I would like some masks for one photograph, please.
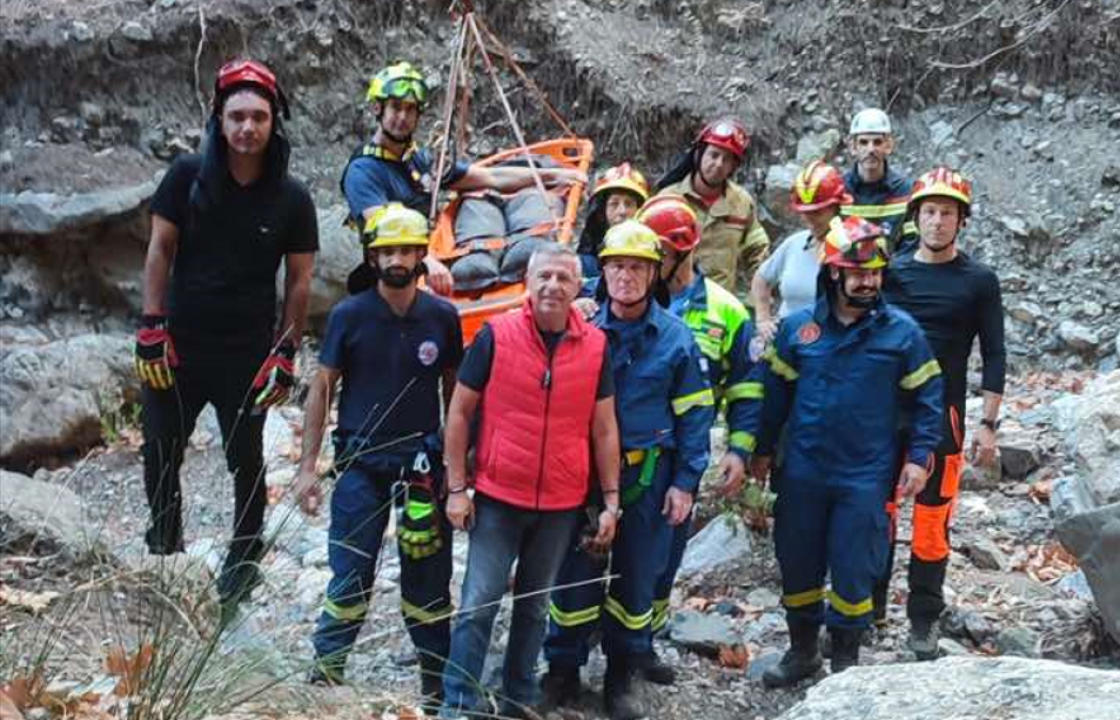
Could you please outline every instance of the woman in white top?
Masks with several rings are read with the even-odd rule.
[[[757,270],[751,282],[751,295],[756,315],[755,320],[756,333],[766,343],[770,342],[774,335],[778,320],[792,312],[812,304],[815,300],[820,247],[832,220],[839,216],[839,206],[853,202],[846,189],[841,171],[819,160],[813,160],[799,173],[791,190],[791,207],[800,214],[807,229],[794,233],[786,238]],[[773,292],[776,288],[781,299],[776,318],[773,310]]]

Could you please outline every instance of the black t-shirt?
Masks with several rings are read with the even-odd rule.
[[[458,381],[477,392],[481,392],[489,380],[494,352],[494,338],[489,325],[484,325],[474,338],[466,353],[458,373]],[[605,345],[596,395],[597,401],[611,397],[615,394],[613,373],[611,367],[609,346]],[[563,332],[547,332],[538,330],[545,345],[549,352],[553,352],[563,336]]]
[[[227,175],[220,205],[202,214],[190,206],[190,193],[202,162],[199,155],[188,155],[177,158],[166,172],[151,202],[151,211],[176,225],[180,234],[170,282],[169,321],[177,342],[192,341],[225,347],[260,347],[271,342],[277,315],[276,276],[282,258],[289,253],[312,253],[318,249],[317,217],[310,195],[302,184],[288,176],[276,181],[260,181],[244,188]]]
[[[884,296],[887,301],[911,314],[922,328],[941,367],[945,385],[945,397],[949,403],[963,403],[967,392],[967,365],[974,339],[979,336],[983,364],[982,389],[1002,395],[1005,378],[1005,355],[1002,301],[998,278],[991,269],[959,252],[956,258],[946,263],[924,263],[910,255],[896,256],[885,275]]]
[[[338,433],[346,437],[367,436],[370,447],[392,443],[389,452],[400,452],[413,446],[411,441],[400,443],[400,439],[413,434],[426,434],[438,431],[440,418],[439,383],[444,371],[457,367],[462,359],[463,345],[458,312],[449,302],[420,291],[404,317],[396,315],[375,288],[344,298],[331,310],[319,357],[321,365],[341,370],[342,386],[339,402]]]

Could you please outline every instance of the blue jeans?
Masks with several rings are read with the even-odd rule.
[[[466,573],[462,589],[461,610],[452,630],[450,654],[444,674],[445,701],[440,715],[450,717],[483,709],[481,701],[481,677],[500,600],[506,592],[511,566],[517,561],[510,632],[503,665],[503,698],[505,702],[532,706],[538,701],[539,691],[536,675],[536,666],[545,631],[548,594],[573,535],[582,510],[536,511],[519,508],[476,493],[475,498],[475,524],[471,531]]]

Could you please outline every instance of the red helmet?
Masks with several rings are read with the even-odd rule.
[[[652,229],[658,236],[663,246],[670,248],[679,253],[688,253],[699,244],[701,237],[701,228],[697,214],[682,195],[666,194],[655,197],[642,206],[635,219]]]
[[[889,259],[886,239],[881,228],[857,216],[848,216],[842,220],[838,217],[834,218],[822,246],[821,264],[849,268],[876,269],[885,267]]]
[[[279,106],[285,118],[289,116],[287,102],[283,92],[279,87],[274,73],[262,63],[253,60],[241,59],[228,62],[219,69],[215,82],[214,105],[214,113],[218,112],[220,99],[226,91],[235,86],[242,85],[252,85],[264,90],[270,99]]]
[[[803,213],[809,212],[833,205],[837,206],[851,204],[854,198],[847,192],[842,174],[838,169],[820,160],[813,160],[798,173],[791,191],[791,207],[794,211]]]
[[[750,137],[745,127],[739,120],[729,117],[725,117],[714,120],[704,127],[699,134],[696,142],[720,147],[730,152],[741,161],[750,143]]]

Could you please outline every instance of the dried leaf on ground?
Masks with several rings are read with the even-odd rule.
[[[1053,582],[1078,569],[1077,559],[1072,555],[1057,541],[1052,540],[1042,545],[1031,545],[1026,548],[1025,557],[1016,556],[1018,562],[1014,569],[1024,572],[1033,579],[1043,583]]]
[[[105,659],[105,666],[108,673],[120,679],[113,693],[124,698],[136,694],[141,690],[143,678],[151,664],[153,656],[153,648],[151,644],[144,644],[131,657],[123,647],[117,646],[110,649]]]
[[[22,710],[38,705],[38,699],[44,687],[44,680],[41,674],[37,672],[29,676],[17,676],[12,678],[0,691],[4,695],[18,708]]]
[[[721,645],[719,649],[718,658],[718,662],[720,666],[728,668],[744,669],[748,666],[750,659],[750,653],[748,648],[742,645],[729,646],[725,645]]]
[[[682,605],[685,609],[689,609],[703,612],[713,602],[708,598],[694,596],[686,599]]]
[[[52,600],[60,596],[60,593],[52,591],[35,592],[21,590],[0,585],[0,604],[8,605],[27,610],[35,614],[39,614],[46,610]]]
[[[14,702],[4,691],[0,691],[0,720],[23,720],[23,715],[19,708]]]

